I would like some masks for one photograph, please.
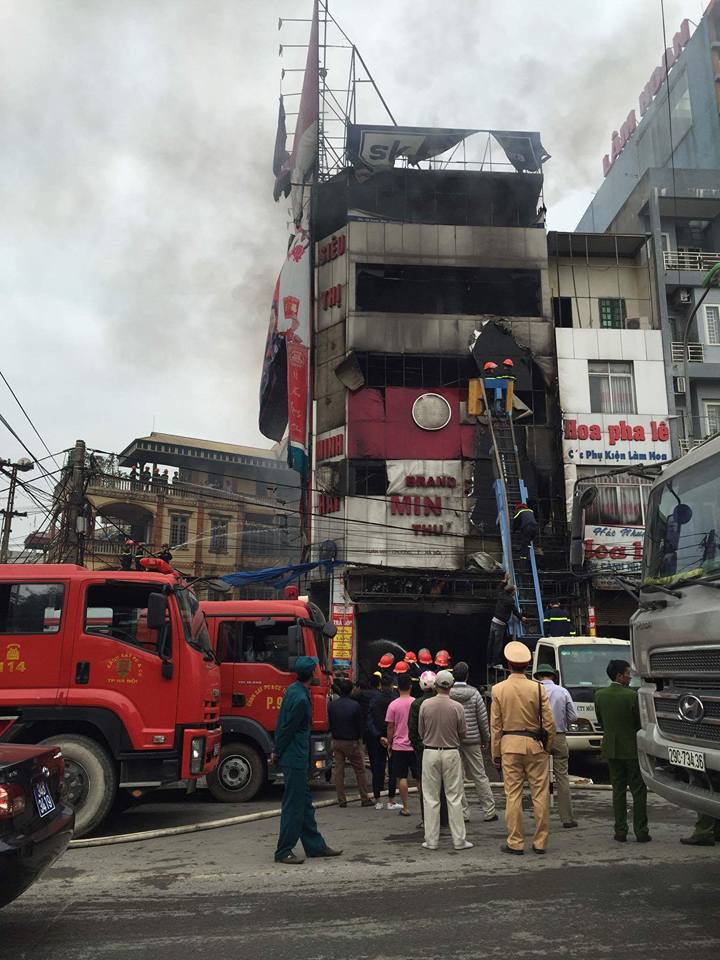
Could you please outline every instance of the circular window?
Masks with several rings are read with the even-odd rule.
[[[421,428],[427,430],[439,430],[445,427],[450,421],[452,413],[450,405],[446,399],[440,395],[433,393],[427,393],[417,398],[414,402],[412,409],[412,416],[415,423]]]

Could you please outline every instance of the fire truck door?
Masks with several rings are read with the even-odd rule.
[[[146,582],[108,581],[100,584],[90,584],[85,588],[82,630],[78,632],[74,645],[67,705],[91,704],[109,709],[121,717],[135,749],[169,750],[174,746],[180,664],[179,648],[184,642],[179,618],[167,615],[165,629],[171,634],[163,651],[171,666],[163,665],[158,643],[160,631],[148,629],[147,608],[149,594],[163,589]]]
[[[218,647],[223,665],[223,698],[227,697],[231,715],[244,715],[256,720],[265,730],[274,731],[282,699],[287,688],[296,678],[290,667],[297,655],[290,647],[289,629],[294,622],[289,619],[264,618],[259,620],[241,619],[221,621],[218,628]],[[232,674],[231,687],[227,689],[231,668]]]

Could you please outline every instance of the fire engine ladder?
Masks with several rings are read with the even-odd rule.
[[[544,635],[544,613],[537,568],[534,546],[530,543],[525,560],[513,551],[511,531],[512,527],[512,509],[514,504],[527,501],[527,489],[520,472],[520,464],[512,419],[503,412],[499,414],[495,411],[495,403],[485,395],[485,418],[491,437],[495,471],[494,489],[498,511],[498,525],[500,529],[503,555],[503,567],[509,575],[510,580],[517,588],[517,603],[520,610],[527,619],[527,624],[517,623],[514,635],[535,638]]]

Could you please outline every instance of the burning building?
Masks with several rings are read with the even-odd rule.
[[[374,665],[378,653],[395,643],[404,649],[443,648],[481,668],[499,577],[486,571],[501,555],[491,442],[484,426],[467,410],[468,384],[484,361],[513,360],[515,379],[515,429],[522,472],[541,530],[537,543],[543,596],[567,593],[567,535],[554,338],[542,200],[543,175],[507,165],[501,169],[387,167],[366,176],[353,166],[315,187],[315,292],[313,387],[315,410],[313,533],[315,556],[334,555],[347,563],[341,583],[315,582],[312,590],[324,607],[342,598],[355,619],[355,659],[361,675]]]
[[[302,529],[305,560],[340,561],[317,569],[309,587],[314,599],[340,626],[333,648],[334,664],[367,676],[383,651],[444,647],[480,672],[485,663],[486,639],[510,541],[501,537],[500,515],[507,519],[519,498],[528,500],[539,522],[536,614],[554,595],[571,605],[576,588],[568,570],[568,534],[544,202],[542,164],[548,159],[538,133],[399,127],[388,110],[392,127],[356,123],[356,80],[365,63],[351,46],[347,115],[337,117],[326,80],[329,49],[318,42],[334,23],[325,5],[315,3],[292,150],[285,150],[285,112],[281,97],[274,159],[275,197],[289,196],[294,230],[274,295],[260,393],[260,428],[267,437],[278,441],[287,428],[290,465],[303,475]],[[514,390],[512,448],[515,480],[499,489],[497,477],[505,471],[490,426],[468,411],[468,389],[488,360],[499,364],[512,360]],[[477,162],[467,162],[466,140],[480,145]],[[363,89],[378,90],[372,79]]]

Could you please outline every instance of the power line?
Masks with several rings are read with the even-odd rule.
[[[59,467],[57,461],[37,429],[35,425],[1,369],[0,371],[0,376],[28,421],[33,430],[43,446],[48,455],[54,460],[55,464]]]
[[[45,468],[41,465],[41,461],[37,459],[31,450],[24,442],[2,414],[0,414],[0,420],[3,424],[28,454],[35,464],[40,465],[44,475],[44,479],[49,480],[50,476]]]

